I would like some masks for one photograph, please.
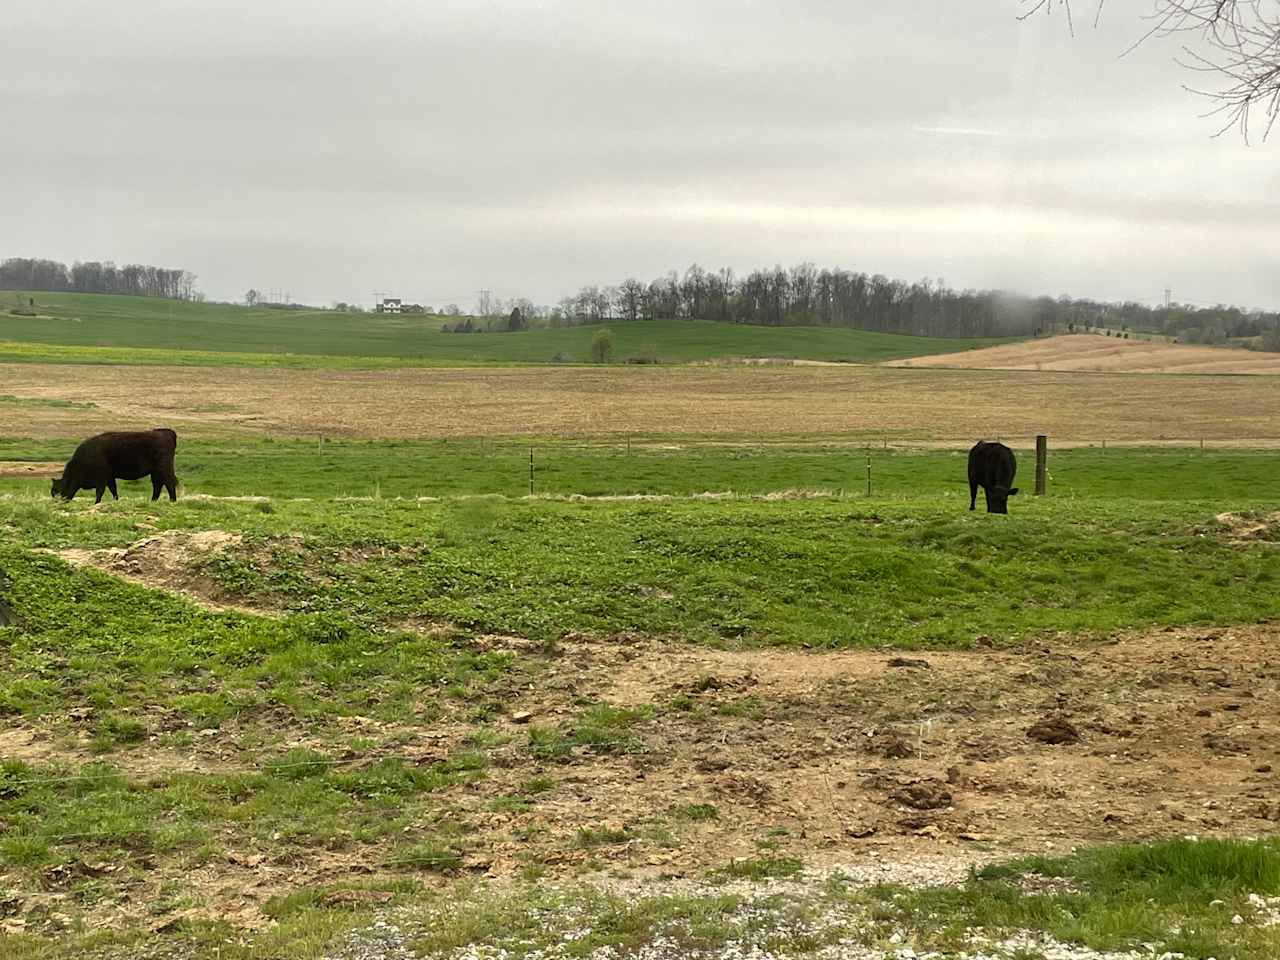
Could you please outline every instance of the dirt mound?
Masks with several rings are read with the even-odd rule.
[[[200,570],[202,562],[242,543],[241,535],[218,530],[189,533],[182,531],[164,531],[140,540],[126,548],[111,548],[99,550],[68,549],[53,552],[72,566],[91,566],[126,580],[150,587],[172,590],[211,610],[262,613],[228,601],[217,583]]]
[[[917,368],[985,369],[1109,372],[1113,373],[1280,374],[1280,354],[1253,352],[1240,349],[1111,338],[1097,335],[1074,334],[962,352],[892,361],[887,365]]]

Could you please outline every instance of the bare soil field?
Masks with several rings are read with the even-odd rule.
[[[523,435],[595,436],[618,433],[773,434],[837,433],[876,437],[971,442],[976,437],[1051,434],[1057,443],[1104,438],[1114,442],[1203,438],[1207,440],[1266,440],[1280,437],[1280,392],[1268,381],[1245,377],[1096,375],[1064,373],[891,369],[879,367],[606,367],[462,369],[401,369],[370,371],[85,366],[21,364],[0,366],[6,389],[26,402],[5,409],[0,434],[39,437],[82,435],[100,429],[165,425],[210,433],[246,430],[287,434],[390,438]],[[64,401],[95,406],[70,408]]]
[[[502,879],[535,865],[553,879],[623,868],[632,876],[695,877],[734,858],[758,857],[761,840],[815,868],[947,858],[969,862],[1028,852],[1066,852],[1073,844],[1190,834],[1240,836],[1272,832],[1280,815],[1280,625],[1254,625],[1223,629],[1175,629],[1117,636],[1102,644],[1054,642],[962,653],[807,652],[771,649],[712,650],[655,638],[573,636],[551,648],[506,635],[471,640],[476,650],[510,650],[524,666],[505,697],[506,714],[482,726],[467,717],[467,704],[453,704],[428,728],[351,716],[352,731],[419,763],[437,762],[479,735],[494,743],[485,777],[443,790],[439,803],[469,836],[460,871]],[[182,876],[202,893],[199,913],[258,927],[268,898],[300,887],[378,873],[381,851],[359,848],[282,856],[232,853]],[[206,586],[181,568],[195,556],[228,542],[211,530],[182,545],[170,537],[150,537],[127,551],[78,552],[72,559],[199,598]],[[245,753],[235,721],[184,753],[146,742],[111,757],[129,775],[231,770]],[[642,711],[613,744],[578,745],[551,760],[533,755],[529,730],[571,724],[584,702]],[[14,725],[0,739],[6,756],[43,761],[88,759],[87,743]],[[100,919],[110,923],[154,900],[182,867],[157,859],[146,885]],[[503,805],[536,775],[552,785],[529,805]],[[312,746],[306,728],[286,732],[297,746]]]
[[[894,367],[1083,372],[1184,374],[1280,374],[1280,354],[1254,352],[1231,348],[1121,339],[1085,334],[1059,336],[963,352],[887,362]]]

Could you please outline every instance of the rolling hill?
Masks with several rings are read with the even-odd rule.
[[[581,362],[587,360],[595,326],[532,330],[516,333],[443,334],[440,317],[418,315],[390,316],[322,311],[284,310],[95,294],[0,294],[0,342],[90,348],[145,348],[164,351],[208,351],[222,353],[387,358],[430,364]],[[609,323],[615,338],[614,361],[649,355],[663,362],[692,362],[734,358],[764,358],[874,362],[978,348],[1006,342],[993,339],[950,339],[904,336],[830,327],[763,327],[702,321],[660,320]],[[33,359],[75,361],[77,351],[28,351]],[[8,307],[29,296],[35,298],[37,316],[15,316]],[[23,351],[8,350],[5,359],[22,359]],[[86,354],[83,359],[108,360]]]
[[[977,350],[892,361],[895,366],[959,369],[1032,370],[1071,372],[1237,374],[1280,374],[1280,354],[1224,347],[1172,343],[1162,340],[1130,340],[1085,334],[1076,334],[999,345]]]

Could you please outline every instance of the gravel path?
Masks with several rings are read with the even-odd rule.
[[[545,885],[542,890],[549,894],[593,889],[637,902],[645,899],[686,896],[724,897],[726,894],[741,898],[736,910],[721,919],[732,929],[724,942],[709,949],[691,950],[688,922],[674,920],[664,926],[662,935],[625,954],[608,945],[585,954],[587,960],[784,960],[793,956],[810,960],[1182,960],[1182,955],[1151,950],[1104,952],[1067,944],[1031,932],[996,940],[975,930],[967,946],[956,953],[918,951],[909,945],[910,930],[879,927],[859,907],[838,902],[807,916],[785,906],[820,899],[824,884],[838,878],[859,887],[885,882],[914,887],[960,884],[967,877],[973,861],[942,857],[917,858],[907,862],[839,866],[823,871],[807,871],[792,878],[714,884],[689,880],[660,881],[597,877],[577,886]],[[469,945],[441,955],[449,960],[567,960],[584,956],[580,941],[591,933],[590,907],[569,901],[536,916],[543,935],[537,941],[506,942],[505,946],[486,943]],[[430,919],[414,913],[394,913],[368,928],[355,932],[324,960],[409,960],[418,956],[409,945],[429,930]],[[1279,903],[1258,898],[1258,921],[1266,923]],[[784,945],[765,949],[762,944],[810,943],[815,939],[825,944],[816,949],[789,951]],[[491,931],[500,945],[502,931]]]

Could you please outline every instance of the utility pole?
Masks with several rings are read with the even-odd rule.
[[[479,312],[482,317],[486,317],[490,316],[491,306],[490,296],[491,292],[489,289],[483,289],[478,292],[479,299],[478,306]]]
[[[374,309],[377,313],[383,298],[386,294],[386,291],[374,291],[373,295],[375,299]]]
[[[1167,287],[1164,290],[1164,307],[1167,312],[1170,309],[1171,303],[1171,288]]]

